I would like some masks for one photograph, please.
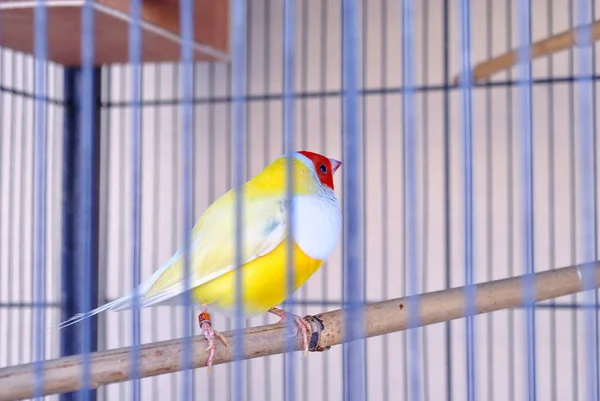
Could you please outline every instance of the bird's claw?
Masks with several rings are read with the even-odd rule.
[[[295,323],[293,336],[295,337],[297,335],[298,329],[301,331],[303,343],[304,354],[305,358],[308,354],[309,347],[309,343],[308,339],[309,333],[312,333],[312,328],[310,324],[305,320],[299,316],[292,314],[276,308],[272,308],[271,312],[281,317],[279,323],[285,323],[292,319]]]
[[[202,334],[204,335],[208,342],[208,347],[204,350],[209,351],[207,362],[207,375],[211,374],[210,373],[211,367],[214,360],[214,356],[216,345],[214,340],[216,336],[222,341],[224,345],[228,347],[230,346],[224,336],[212,328],[210,320],[210,315],[206,312],[202,312],[198,318]]]

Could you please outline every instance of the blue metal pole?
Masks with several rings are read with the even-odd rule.
[[[65,99],[64,118],[63,195],[63,212],[61,274],[61,322],[84,310],[84,305],[79,305],[79,301],[88,296],[90,309],[98,307],[98,272],[99,210],[100,133],[100,93],[101,77],[99,68],[94,68],[92,75],[93,88],[91,93],[82,93],[82,68],[65,68],[64,79],[64,95]],[[84,350],[90,352],[96,351],[98,339],[97,326],[97,317],[93,316],[86,322],[69,326],[60,331],[60,348],[61,356],[79,354]],[[80,100],[83,95],[93,97],[93,126],[91,130],[91,146],[83,148],[80,127],[83,112]],[[90,324],[90,344],[82,344],[78,331],[83,329],[85,324]],[[82,182],[90,182],[88,199],[91,199],[91,204],[84,205],[80,187]],[[90,244],[89,255],[89,266],[80,266],[80,256],[84,250],[82,244]],[[80,221],[87,218],[91,220],[91,230],[82,233]],[[80,162],[85,158],[91,161],[92,171],[82,171]],[[76,393],[64,393],[60,397],[60,401],[70,401],[75,399]],[[87,397],[90,401],[96,401],[96,390],[89,390]],[[90,274],[84,281],[84,273],[86,268]]]

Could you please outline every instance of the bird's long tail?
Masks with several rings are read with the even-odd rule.
[[[179,250],[162,266],[156,271],[145,281],[139,284],[137,291],[134,289],[129,293],[117,299],[90,311],[77,314],[67,320],[62,322],[57,326],[49,327],[48,329],[56,328],[61,329],[77,323],[81,321],[105,311],[120,311],[132,308],[134,298],[137,292],[139,303],[139,307],[143,307],[169,302],[169,299],[164,297],[164,295],[146,299],[144,294],[148,291],[160,276],[174,263],[181,257],[181,251]]]
[[[118,310],[127,308],[131,302],[133,297],[133,292],[122,297],[110,302],[103,305],[97,308],[87,312],[78,313],[67,320],[62,322],[58,326],[50,327],[48,329],[56,328],[61,329],[77,323],[102,312],[112,310]]]

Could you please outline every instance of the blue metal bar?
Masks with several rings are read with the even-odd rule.
[[[476,391],[475,342],[475,332],[473,316],[476,310],[475,300],[476,294],[476,289],[474,285],[474,253],[473,240],[474,236],[473,217],[473,196],[472,111],[471,93],[472,89],[471,68],[471,35],[470,31],[471,17],[471,5],[469,0],[461,0],[461,9],[459,15],[461,30],[461,90],[462,94],[463,154],[465,239],[464,250],[465,263],[466,335],[466,371],[467,400],[474,401],[476,396]]]
[[[343,157],[344,163],[343,197],[343,298],[348,304],[345,314],[345,325],[344,330],[346,342],[343,346],[343,362],[344,400],[361,400],[366,398],[365,367],[364,312],[363,308],[364,294],[362,271],[363,258],[362,241],[362,206],[361,161],[359,111],[359,83],[360,57],[359,53],[361,40],[358,25],[358,9],[356,0],[343,0],[342,5],[342,77],[345,94],[343,98]]]
[[[131,165],[132,177],[132,198],[131,211],[132,233],[132,284],[133,288],[132,313],[132,325],[131,372],[132,400],[139,401],[141,397],[141,392],[139,374],[139,346],[141,341],[140,324],[140,301],[138,291],[141,275],[141,184],[142,180],[141,173],[141,89],[142,36],[140,24],[141,16],[141,0],[132,0],[130,4],[129,43],[128,53],[131,71],[131,94],[133,107],[131,115],[132,155]]]
[[[195,84],[193,69],[193,52],[192,45],[194,41],[193,0],[180,0],[181,50],[181,65],[183,70],[181,75],[182,115],[182,130],[181,153],[183,175],[182,196],[182,213],[184,284],[186,291],[184,297],[183,319],[184,337],[182,357],[183,378],[182,395],[182,401],[192,400],[194,396],[193,391],[192,348],[191,337],[193,333],[192,322],[190,318],[192,314],[192,303],[191,292],[186,290],[191,289],[191,268],[190,264],[191,246],[193,191],[193,152],[194,148],[193,139],[193,106],[192,101]]]
[[[301,28],[302,44],[300,58],[301,66],[300,70],[301,82],[301,90],[306,91],[308,87],[308,67],[310,58],[308,49],[309,43],[309,0],[301,0],[302,7]],[[306,99],[299,101],[301,108],[301,138],[300,145],[301,149],[308,149],[308,135],[309,131],[308,126],[308,103]],[[309,401],[309,391],[305,390],[309,387],[309,363],[301,363],[302,373],[302,382],[301,387],[303,390],[303,401]],[[306,299],[308,295],[308,285],[303,285],[301,289],[301,299]],[[303,317],[308,313],[307,306],[302,306],[300,313]]]
[[[521,84],[519,90],[520,95],[521,151],[522,171],[521,194],[523,207],[522,211],[523,225],[523,266],[525,275],[523,279],[524,289],[525,322],[526,326],[525,332],[527,377],[526,385],[528,400],[533,401],[537,399],[536,378],[536,364],[535,319],[533,304],[535,297],[535,290],[533,278],[534,268],[534,231],[533,208],[533,149],[532,126],[532,98],[530,49],[531,43],[531,1],[516,1],[519,31],[519,41],[518,60]]]
[[[97,304],[98,298],[97,294],[99,282],[98,267],[98,255],[99,233],[98,223],[99,209],[99,171],[100,159],[97,154],[95,158],[89,157],[95,150],[100,151],[100,129],[98,125],[99,117],[99,108],[96,104],[101,95],[100,87],[101,74],[94,66],[94,11],[90,0],[86,0],[82,8],[81,17],[82,34],[81,47],[81,75],[75,83],[78,87],[79,102],[81,106],[81,117],[78,122],[79,146],[78,170],[81,175],[77,185],[77,195],[81,213],[78,217],[78,269],[82,272],[80,286],[86,286],[78,292],[78,297],[79,306],[85,311],[92,310],[92,304]],[[90,381],[91,368],[89,358],[92,346],[92,335],[91,321],[87,319],[82,322],[80,333],[80,338],[82,365],[81,380],[84,384],[79,392],[80,398],[84,401],[90,399],[90,393],[87,389],[87,385]],[[90,299],[90,294],[94,294],[94,300]],[[97,337],[93,342],[97,348]],[[94,71],[97,78],[94,82]]]
[[[242,243],[243,216],[242,211],[243,197],[244,167],[245,111],[246,51],[246,6],[244,0],[234,0],[232,4],[232,14],[231,12],[233,34],[232,43],[232,91],[231,96],[233,104],[232,115],[233,141],[232,141],[234,168],[233,174],[234,178],[235,198],[234,212],[235,216],[235,263],[236,267],[235,278],[236,311],[234,321],[234,327],[237,331],[233,339],[234,347],[233,366],[234,400],[243,400],[243,363],[242,359],[244,354],[243,339],[241,330],[244,323],[244,319],[242,307],[242,275],[240,269],[242,262]]]
[[[415,85],[414,66],[415,53],[414,4],[411,0],[402,0],[402,85],[405,89],[402,100],[402,124],[404,171],[403,194],[404,202],[403,206],[405,265],[408,273],[406,277],[407,296],[418,294],[418,259],[419,247],[417,230],[418,226],[417,218],[418,214],[417,193],[416,178],[417,180],[416,141]],[[416,327],[419,323],[419,302],[418,297],[414,297],[407,306],[408,320],[408,345],[407,356],[409,364],[408,369],[408,399],[413,400],[422,400],[421,383],[421,375],[419,367],[420,358],[419,354],[421,350],[420,345],[419,331]]]
[[[63,183],[63,193],[61,289],[62,294],[61,311],[61,322],[80,312],[96,308],[98,304],[98,273],[99,209],[100,123],[100,98],[101,76],[99,67],[92,70],[92,86],[90,91],[83,87],[81,67],[65,68],[64,77],[64,93],[66,101],[64,112]],[[94,316],[80,323],[84,326],[74,325],[68,326],[61,330],[60,347],[61,356],[75,355],[84,352],[92,352],[97,350],[97,317]],[[85,120],[82,102],[83,97],[89,97],[89,104],[93,106],[92,120],[88,131],[81,122]],[[75,393],[61,394],[61,401],[75,400]],[[93,401],[96,397],[96,390],[87,392],[86,397]],[[80,329],[90,331],[82,337],[77,333]],[[82,163],[88,163],[85,169],[81,168]],[[88,222],[85,226],[81,222]]]
[[[248,7],[246,15],[246,52],[247,56],[246,65],[246,77],[253,77],[253,62],[256,57],[255,53],[260,47],[260,42],[257,47],[253,40],[253,12],[257,7]],[[245,116],[246,132],[244,153],[245,159],[245,170],[247,176],[252,174],[252,140],[253,136],[252,123],[255,113],[247,112]],[[247,360],[243,362],[245,367],[244,371],[245,391],[247,401],[252,401],[253,366],[255,361],[251,360]],[[245,83],[246,93],[247,94],[252,92],[253,83],[253,79],[247,79]],[[265,314],[265,318],[268,319],[268,314]],[[245,321],[249,323],[249,318]]]
[[[580,208],[582,243],[582,259],[586,264],[581,273],[583,288],[589,290],[584,293],[584,298],[591,304],[597,302],[597,293],[594,286],[595,269],[594,265],[596,250],[595,225],[596,219],[594,204],[596,192],[594,157],[596,151],[593,132],[592,109],[592,83],[586,78],[592,75],[592,40],[591,36],[592,10],[592,2],[588,0],[578,0],[576,19],[578,26],[576,33],[579,50],[578,76],[577,86],[579,94],[578,108],[580,112],[580,122],[578,131],[580,136],[580,151],[579,155],[581,176]],[[598,335],[598,313],[591,309],[587,309],[584,314],[585,318],[585,354],[586,363],[585,386],[588,400],[598,400],[598,369],[596,356],[598,355],[598,344],[596,340]],[[579,81],[582,77],[586,81]]]
[[[593,158],[592,162],[593,166],[593,181],[596,189],[597,188],[598,170],[598,153],[597,148],[598,140],[597,136],[598,118],[597,113],[592,112],[592,117],[593,147]],[[600,348],[598,345],[600,342],[600,319],[597,313],[594,317],[595,346],[594,347],[595,353],[596,375],[595,380],[600,381]],[[598,194],[594,188],[593,195],[593,215],[595,216],[593,225],[594,238],[597,242],[598,236]],[[591,44],[591,66],[590,75],[596,71],[597,50],[595,45]],[[591,104],[592,110],[597,110],[597,85],[593,84],[592,89]],[[595,306],[600,306],[600,296],[598,288],[594,289],[594,302]],[[594,260],[598,260],[599,249],[596,243],[594,249]],[[596,11],[596,2],[591,2],[591,15],[595,15]],[[596,399],[600,401],[600,386],[596,384]]]
[[[47,13],[45,1],[36,0],[34,14],[35,33],[34,48],[34,64],[35,68],[34,93],[41,95],[35,99],[34,122],[33,128],[34,132],[34,172],[33,181],[34,187],[32,203],[33,209],[32,234],[33,232],[32,279],[33,299],[35,304],[45,301],[46,291],[46,203],[47,199],[46,174],[47,148],[46,150],[47,123],[46,118],[47,106],[42,98],[47,91]],[[43,361],[45,357],[46,334],[45,329],[45,310],[40,307],[34,310],[32,326],[34,330],[33,352],[34,370],[34,399],[41,399],[43,388]]]
[[[295,65],[295,0],[285,0],[283,11],[283,136],[284,153],[288,156],[286,160],[286,205],[292,205],[294,189],[293,160],[291,156],[294,150],[295,138],[295,101],[294,97]],[[286,211],[286,219],[287,223],[286,242],[286,299],[283,304],[283,308],[290,313],[294,314],[294,308],[290,305],[293,301],[294,271],[293,235],[295,223],[293,207],[287,206]],[[295,399],[295,366],[292,353],[294,349],[293,327],[294,323],[290,318],[287,325],[286,347],[287,351],[284,355],[283,367],[284,371],[284,400],[290,401]]]

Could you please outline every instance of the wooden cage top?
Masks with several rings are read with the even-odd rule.
[[[181,47],[179,23],[179,0],[141,0],[141,23],[142,39],[141,56],[143,62],[164,62],[181,60]],[[94,13],[94,64],[99,65],[129,62],[130,0],[96,0],[92,2]],[[49,60],[66,66],[81,66],[82,16],[83,0],[47,0],[47,51]],[[229,0],[194,0],[194,60],[199,61],[228,61],[229,39]],[[0,0],[0,46],[26,53],[34,54],[35,46],[35,0]]]

